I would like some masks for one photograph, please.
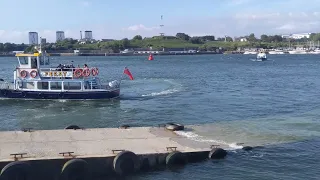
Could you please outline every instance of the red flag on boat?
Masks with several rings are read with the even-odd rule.
[[[127,67],[125,67],[124,72],[125,75],[126,73],[129,77],[131,81],[132,80],[134,79],[131,73]]]

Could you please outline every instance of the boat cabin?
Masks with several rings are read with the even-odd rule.
[[[51,67],[50,64],[49,54],[38,52],[40,53],[26,54],[16,54],[19,64],[16,68],[14,72],[14,89],[17,90],[40,91],[80,91],[97,90],[103,88],[98,77],[94,77],[98,75],[98,68],[91,68],[87,67],[81,68],[75,68],[73,64],[67,65],[62,65],[60,64],[56,67]]]

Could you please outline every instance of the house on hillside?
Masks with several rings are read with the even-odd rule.
[[[157,54],[161,51],[151,50],[153,48],[134,48],[133,51],[134,49],[134,54]]]
[[[101,42],[109,42],[116,41],[114,39],[101,39]]]
[[[193,48],[166,48],[166,51],[170,53],[174,53],[172,54],[177,53],[196,53],[197,51],[197,49]]]
[[[247,38],[243,37],[236,37],[235,36],[234,41],[243,42],[247,42],[248,41]]]

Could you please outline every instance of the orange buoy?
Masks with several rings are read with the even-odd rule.
[[[153,60],[154,59],[152,54],[150,54],[148,60]]]

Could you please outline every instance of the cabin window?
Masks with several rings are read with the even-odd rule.
[[[45,65],[49,65],[50,63],[49,58],[48,56],[45,60]]]
[[[38,82],[37,86],[38,84],[38,89],[44,90],[48,90],[48,84],[50,83],[46,82]]]
[[[45,62],[43,58],[41,57],[39,57],[40,65],[45,65]]]
[[[19,57],[20,64],[23,65],[27,65],[28,63],[28,57]]]
[[[50,89],[53,90],[61,90],[62,88],[62,82],[50,82]]]
[[[81,86],[81,82],[64,82],[64,90],[81,90],[82,89]]]

